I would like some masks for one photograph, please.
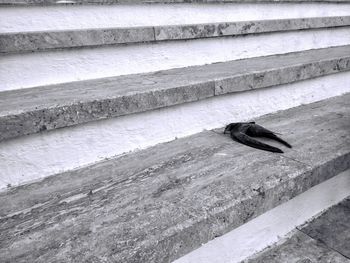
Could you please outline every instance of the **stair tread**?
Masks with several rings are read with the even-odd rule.
[[[344,46],[298,52],[280,55],[261,57],[183,68],[174,69],[150,73],[130,75],[68,83],[2,92],[0,94],[0,141],[6,139],[47,130],[69,126],[96,120],[120,116],[203,99],[223,94],[273,86],[334,73],[350,69],[350,46]]]
[[[269,262],[273,263],[282,262],[309,262],[329,262],[350,263],[350,221],[348,220],[350,216],[350,196],[339,203],[328,209],[309,222],[302,226],[298,227],[287,236],[272,246],[252,256],[241,263],[248,263]]]
[[[54,257],[58,261],[84,261],[102,262],[110,260],[117,262],[168,262],[196,248],[202,244],[244,223],[260,214],[350,167],[350,93],[342,96],[263,116],[254,121],[270,129],[283,134],[282,137],[293,145],[293,150],[282,147],[284,154],[275,154],[254,149],[237,143],[219,131],[207,131],[185,138],[166,143],[77,170],[49,177],[41,181],[0,192],[0,257],[6,262],[46,262]]]
[[[169,25],[159,26],[137,27],[103,28],[50,31],[25,32],[5,33],[0,33],[0,53],[27,52],[39,51],[51,49],[79,48],[84,47],[124,44],[149,42],[171,40],[181,40],[229,36],[285,31],[324,28],[346,26],[350,26],[350,16],[336,16],[332,17],[319,17],[280,19],[230,22],[197,24],[187,25]]]

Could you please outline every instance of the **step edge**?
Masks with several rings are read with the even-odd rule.
[[[31,52],[54,51],[69,49],[93,48],[105,46],[112,46],[133,44],[152,43],[167,41],[195,40],[211,38],[230,37],[245,35],[294,31],[343,27],[350,26],[350,16],[333,16],[329,17],[314,17],[283,19],[261,20],[229,22],[176,25],[155,26],[143,27],[129,27],[107,28],[66,30],[52,31],[42,31],[7,33],[0,33],[0,54],[10,54]]]
[[[306,63],[295,63],[287,66],[275,68],[269,68],[259,71],[255,71],[245,74],[238,74],[222,79],[203,80],[196,83],[190,83],[183,86],[177,86],[169,88],[148,90],[143,92],[137,91],[130,94],[126,94],[98,99],[81,101],[77,101],[73,103],[49,106],[36,107],[32,109],[26,109],[13,112],[10,111],[0,112],[0,142],[6,140],[22,136],[90,122],[100,120],[123,116],[197,101],[230,93],[235,93],[281,85],[342,72],[350,70],[350,55],[342,55],[330,58]],[[21,90],[16,90],[14,94],[21,96]],[[309,51],[295,52],[299,55]],[[256,59],[262,59],[265,57],[259,57]],[[55,121],[51,121],[54,115]],[[287,54],[279,56],[282,58]],[[329,48],[320,50],[329,50]],[[25,88],[23,92],[27,92]],[[251,60],[256,58],[246,59]],[[12,93],[12,91],[6,93]]]
[[[272,185],[267,188],[263,188],[264,196],[262,196],[260,190],[249,196],[239,202],[230,200],[218,209],[199,217],[194,221],[190,219],[182,223],[180,227],[176,225],[166,230],[165,234],[162,238],[155,241],[152,236],[141,245],[146,248],[142,253],[152,252],[154,249],[154,244],[161,244],[162,242],[177,243],[176,240],[181,240],[183,235],[191,234],[192,240],[196,240],[195,246],[187,247],[184,249],[179,249],[176,254],[169,255],[171,261],[175,260],[198,248],[203,244],[215,238],[214,233],[210,234],[213,236],[203,239],[197,231],[193,231],[200,225],[201,229],[206,229],[213,228],[213,224],[215,229],[220,229],[220,232],[215,232],[215,236],[221,236],[238,227],[243,225],[251,220],[280,205],[303,193],[309,189],[325,181],[334,177],[344,171],[350,169],[350,151],[324,161],[321,163],[301,166],[300,171],[293,171],[293,175],[287,180]],[[222,224],[216,222],[218,218],[225,217],[224,215],[234,212],[238,213],[238,211],[243,211],[244,216],[240,215],[238,222],[234,217],[233,222],[229,222],[225,228],[222,228]],[[15,217],[20,217],[29,211],[45,206],[48,203],[43,203],[38,206],[36,205],[12,213],[1,217],[0,220],[5,221],[10,218]],[[264,209],[258,209],[251,203],[259,204]],[[198,237],[193,237],[193,233],[198,233]],[[21,188],[24,186],[20,186],[10,190],[13,191],[17,188]],[[242,207],[249,207],[249,209],[242,209]],[[303,187],[295,187],[295,185],[300,185]],[[218,228],[215,228],[215,224],[217,224]],[[33,182],[28,185],[37,183]],[[2,192],[1,195],[7,194]]]
[[[274,204],[267,209],[258,210],[257,214],[252,211],[245,211],[248,217],[235,225],[227,228],[219,235],[221,236],[227,233],[231,230],[240,226],[246,223],[260,215],[288,201],[311,188],[333,177],[350,168],[350,152],[347,152],[328,161],[313,167],[309,167],[302,173],[294,177],[290,178],[290,180],[277,184],[270,188],[265,190],[265,196],[270,194],[273,198],[268,201]],[[257,192],[250,198],[246,199],[239,204],[233,203],[226,209],[221,209],[212,215],[213,219],[217,218],[231,210],[231,212],[239,209],[239,205],[243,205],[254,201],[258,204],[262,203],[258,201],[264,200],[266,198],[261,196],[259,192]],[[310,180],[308,185],[302,185],[303,187],[294,191],[293,191],[293,186],[304,180],[306,178]],[[172,261],[182,256],[186,255],[189,251],[188,251],[171,258]],[[195,224],[191,224],[188,228],[183,229],[184,232],[192,233],[194,231],[188,231]],[[169,237],[172,238],[177,233],[174,229],[174,233],[169,233]],[[284,194],[290,191],[293,193],[286,198]],[[315,181],[311,182],[309,175],[312,175]],[[320,174],[328,174],[321,179],[320,178]],[[203,241],[196,245],[198,249]],[[201,218],[205,222],[209,218]],[[327,173],[320,172],[325,169]],[[207,241],[208,242],[216,237],[213,237]],[[289,188],[285,187],[291,184]],[[279,195],[275,195],[276,191]],[[215,220],[210,221],[215,223]],[[193,252],[193,249],[189,250]],[[280,189],[280,191],[276,190]],[[253,214],[249,213],[253,212]]]
[[[254,191],[254,195],[250,195],[256,204],[261,204],[260,200],[266,201],[265,197],[269,197],[274,201],[268,202],[269,206],[262,205],[263,209],[257,210],[259,212],[251,214],[251,210],[256,211],[250,205],[248,210],[243,213],[247,216],[241,217],[239,222],[243,221],[238,226],[243,224],[278,205],[287,201],[314,186],[337,175],[338,174],[350,168],[350,149],[346,147],[346,151],[342,151],[341,153],[335,153],[331,155],[328,155],[326,159],[310,161],[303,165],[297,170],[289,171],[290,176],[285,177],[286,180],[281,181],[277,181],[273,184],[264,185],[263,190],[267,190],[265,195],[261,195],[261,191]],[[228,200],[229,206],[224,205],[223,209],[212,210],[213,212],[211,216],[216,219],[220,215],[232,212],[231,207],[236,206],[232,211],[240,211],[236,201]],[[225,227],[219,234],[221,235],[228,232],[231,228],[238,227],[231,224],[231,225]],[[212,221],[206,217],[201,217],[201,221],[206,220],[207,228],[212,226]],[[166,237],[172,238],[176,239],[176,235],[174,235],[174,229],[170,230]],[[173,255],[171,259],[175,259],[187,253],[187,251],[181,251],[179,254]],[[191,228],[191,223],[188,227],[180,228],[182,232],[190,233],[192,232],[187,230]],[[244,198],[245,202],[250,202],[251,198]],[[199,247],[203,242],[198,241],[196,245]],[[259,181],[259,185],[262,185],[263,181]],[[299,106],[301,109],[308,106]],[[150,252],[155,250],[149,247]],[[303,187],[295,187],[300,185]],[[154,244],[159,244],[161,241]],[[286,196],[283,194],[288,193]],[[5,217],[0,218],[0,219],[4,219]],[[197,221],[193,222],[197,224]],[[254,189],[256,189],[254,184]]]

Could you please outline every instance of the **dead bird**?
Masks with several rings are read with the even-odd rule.
[[[254,122],[247,122],[245,123],[232,123],[226,126],[225,131],[224,129],[224,134],[229,131],[232,139],[237,141],[248,146],[259,149],[272,152],[282,153],[284,152],[280,149],[261,142],[250,137],[264,137],[272,139],[277,141],[283,144],[289,148],[293,147],[288,143],[282,139],[278,137],[275,133],[259,125]]]

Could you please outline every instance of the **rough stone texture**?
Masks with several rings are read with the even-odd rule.
[[[230,36],[259,33],[270,32],[295,30],[330,27],[345,26],[350,25],[350,17],[319,17],[315,18],[305,18],[289,19],[271,20],[251,21],[247,21],[227,23],[221,23],[175,26],[167,26],[155,27],[155,34],[156,40],[167,40],[188,39],[212,37]]]
[[[164,3],[241,3],[264,2],[323,2],[349,2],[349,0],[0,0],[0,5],[57,5],[88,4],[139,4]]]
[[[121,44],[156,41],[190,39],[240,35],[247,34],[309,29],[346,26],[350,25],[350,17],[344,16],[338,17],[326,17],[287,19],[254,21],[249,21],[225,23],[202,24],[169,26],[149,27],[114,28],[79,30],[55,31],[32,32],[6,33],[0,34],[0,53],[36,51],[51,49],[57,49]]]
[[[36,51],[50,49],[96,46],[118,44],[135,43],[153,41],[154,39],[154,29],[151,27],[135,27],[133,28],[113,28],[81,30],[57,31],[32,32],[18,33],[6,33],[0,34],[0,53],[31,51]]]
[[[273,263],[350,263],[350,259],[348,259],[335,251],[330,249],[325,245],[323,243],[311,238],[307,235],[297,230],[295,230],[290,238],[282,241],[281,244],[270,249],[253,259],[242,261],[242,263],[266,263],[264,262]]]
[[[227,136],[214,131],[206,131],[199,134],[167,143],[74,171],[46,178],[42,181],[11,189],[0,194],[0,257],[3,262],[169,262],[194,249],[217,236],[221,235],[260,214],[350,167],[350,94],[339,97],[273,114],[257,119],[258,123],[282,133],[282,137],[293,145],[293,149],[284,149],[286,154],[275,154],[258,150],[236,143]],[[318,250],[326,257],[333,257],[322,250]]]
[[[249,259],[242,261],[242,263],[269,262],[296,262],[300,263],[337,262],[350,262],[350,196],[338,204],[328,209],[316,218],[295,230],[286,237],[280,241],[271,248],[268,248]]]
[[[237,92],[283,84],[348,70],[350,69],[350,46],[314,50],[266,57],[256,58],[199,66],[161,71],[153,73],[123,76],[118,77],[76,82],[27,89],[2,92],[0,98],[0,141],[10,138],[102,119],[120,116],[203,99],[227,93]]]
[[[312,238],[321,242],[330,248],[340,253],[350,259],[350,197],[339,204],[329,209],[319,217],[315,219],[300,229],[303,232]]]

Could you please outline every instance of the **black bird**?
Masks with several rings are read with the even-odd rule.
[[[264,137],[268,138],[273,139],[281,143],[290,148],[293,148],[290,144],[275,135],[275,133],[259,125],[254,122],[249,122],[245,123],[232,123],[226,126],[224,131],[224,135],[228,130],[231,134],[231,138],[241,143],[251,147],[263,150],[272,152],[283,153],[283,151],[278,148],[269,145],[256,140],[250,137]]]

